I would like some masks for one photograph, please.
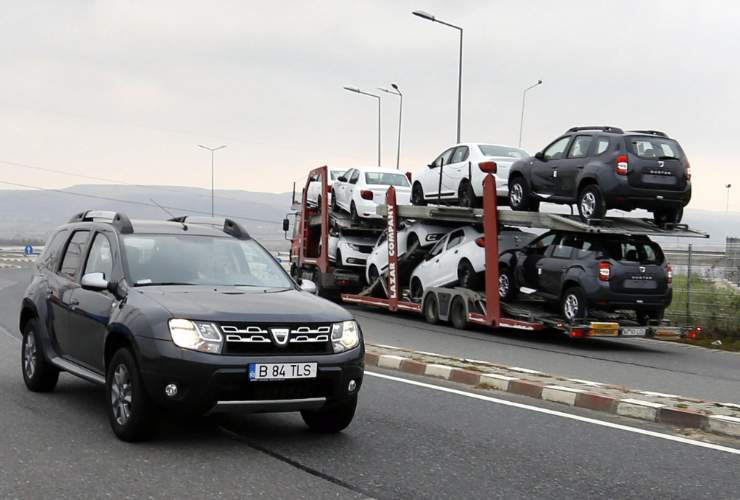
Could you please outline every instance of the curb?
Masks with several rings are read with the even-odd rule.
[[[740,417],[708,413],[706,409],[698,407],[699,400],[672,395],[635,391],[622,387],[581,380],[584,388],[577,388],[497,373],[484,373],[473,360],[448,358],[430,353],[419,353],[389,346],[379,346],[365,345],[368,350],[391,350],[395,354],[385,354],[381,352],[365,352],[365,367],[375,367],[441,379],[482,389],[490,389],[581,408],[679,427],[699,429],[712,433],[740,438]],[[626,396],[657,395],[675,399],[681,407],[674,407],[666,403],[592,392],[597,388],[616,391]],[[507,369],[514,374],[533,374],[544,377],[548,375],[536,371],[486,363],[499,369]],[[431,362],[412,358],[412,356],[438,358]],[[466,361],[474,370],[454,366]],[[445,364],[448,359],[451,363]]]

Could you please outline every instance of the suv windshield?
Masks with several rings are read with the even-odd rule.
[[[195,236],[152,234],[137,234],[122,237],[130,282],[135,286],[174,285],[246,286],[268,288],[293,288],[293,283],[271,255],[253,240],[240,240],[224,237]]]
[[[486,156],[505,157],[515,158],[516,159],[525,158],[529,155],[524,151],[519,149],[501,146],[489,145],[484,145],[482,144],[478,146],[482,154]]]
[[[404,186],[409,186],[408,180],[405,175],[398,173],[374,172],[365,172],[365,182],[369,185],[381,185]]]
[[[678,159],[682,157],[682,152],[679,146],[674,140],[648,136],[640,136],[638,137],[631,137],[628,141],[634,154],[641,158],[669,159],[674,158]]]

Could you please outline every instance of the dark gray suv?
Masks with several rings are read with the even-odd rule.
[[[193,413],[232,411],[300,411],[308,427],[319,432],[339,432],[352,421],[363,376],[364,348],[360,328],[348,311],[303,289],[315,289],[308,280],[298,286],[267,251],[233,220],[190,222],[187,217],[171,221],[130,221],[125,215],[90,211],[77,215],[53,234],[38,262],[37,271],[23,298],[20,317],[23,378],[31,391],[52,391],[62,370],[106,387],[106,405],[112,429],[119,438],[132,442],[149,436],[157,416],[164,410]]]
[[[689,162],[679,144],[662,132],[646,130],[625,132],[617,127],[573,127],[533,157],[518,161],[512,165],[509,177],[509,202],[512,209],[537,211],[541,201],[563,204],[577,205],[582,220],[602,219],[608,209],[632,210],[640,208],[653,212],[656,224],[680,223],[684,208],[691,199],[691,175]]]

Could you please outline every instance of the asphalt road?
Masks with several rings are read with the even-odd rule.
[[[740,490],[740,447],[735,439],[718,442],[739,452],[670,440],[677,435],[668,427],[554,405],[529,399],[489,393],[494,398],[478,399],[461,386],[458,393],[443,392],[454,385],[433,382],[431,387],[411,385],[416,378],[389,379],[366,375],[356,419],[346,432],[331,437],[310,434],[296,414],[209,417],[182,421],[171,417],[161,424],[156,441],[135,445],[118,442],[108,428],[102,389],[63,373],[55,393],[39,394],[27,391],[22,381],[14,305],[6,303],[23,285],[16,285],[28,272],[0,272],[0,415],[0,498],[198,497],[217,496],[232,498],[260,495],[269,498],[525,498],[617,497],[622,498],[735,498]],[[361,321],[370,332],[382,320],[362,317]],[[638,433],[645,430],[659,433],[653,436]],[[381,373],[395,378],[398,373],[375,371]],[[384,317],[386,328],[395,324]],[[627,428],[604,427],[619,423]]]

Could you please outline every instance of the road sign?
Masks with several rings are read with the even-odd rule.
[[[25,246],[24,250],[24,254],[25,256],[29,256],[33,255],[33,249],[32,245],[29,244]]]

